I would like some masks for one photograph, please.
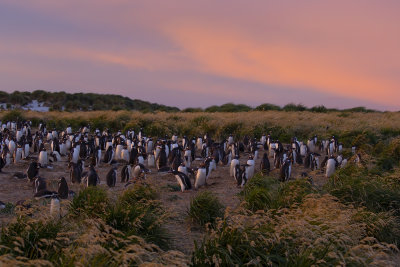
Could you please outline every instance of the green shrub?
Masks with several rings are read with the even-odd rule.
[[[189,217],[191,221],[200,225],[203,226],[209,223],[213,226],[218,218],[222,218],[224,214],[224,206],[220,202],[218,198],[212,193],[207,191],[202,192],[198,193],[195,197],[191,199],[189,208],[187,212]]]
[[[98,186],[92,186],[84,189],[79,192],[77,196],[74,197],[69,207],[69,214],[73,216],[84,216],[98,218],[104,218],[105,214],[109,205],[109,200],[107,196],[107,193],[105,189]]]
[[[147,242],[154,243],[161,247],[166,248],[168,247],[168,240],[169,238],[163,226],[166,218],[166,214],[160,202],[155,199],[155,191],[148,186],[136,185],[131,189],[127,190],[122,194],[120,196],[114,206],[107,212],[106,223],[115,229],[122,232],[128,236],[135,235],[144,238]]]
[[[22,111],[20,110],[15,109],[15,110],[8,111],[4,116],[3,114],[2,120],[3,122],[12,121],[18,121],[25,120],[25,118]]]

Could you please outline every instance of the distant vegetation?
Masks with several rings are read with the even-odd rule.
[[[108,94],[80,93],[76,93],[72,94],[64,92],[48,92],[41,90],[37,90],[32,92],[22,92],[16,91],[10,94],[0,91],[0,102],[5,103],[9,105],[24,106],[30,103],[34,100],[44,103],[44,105],[50,107],[50,109],[55,111],[60,110],[73,111],[80,110],[84,111],[93,110],[135,110],[147,112],[152,111],[169,111],[167,112],[179,111],[178,108],[148,102],[136,99],[133,100],[129,98],[118,95]]]
[[[161,111],[172,112],[179,112],[179,108],[149,102],[113,94],[75,93],[72,94],[64,92],[48,92],[41,90],[37,90],[32,92],[25,92],[15,91],[11,94],[0,90],[0,103],[5,103],[8,109],[22,107],[27,105],[35,100],[50,108],[50,111],[59,111],[63,110],[68,111],[86,111],[109,110],[117,111],[120,110],[135,110],[145,112]],[[343,111],[344,112],[360,112],[365,113],[378,111],[362,107],[358,107],[342,110],[330,108],[320,105],[309,108],[301,104],[290,103],[282,107],[273,104],[267,103],[262,104],[256,107],[252,107],[244,104],[227,103],[222,105],[213,105],[206,108],[195,108],[191,107],[181,110],[188,113],[207,112],[237,112],[260,111],[308,111],[320,113]]]

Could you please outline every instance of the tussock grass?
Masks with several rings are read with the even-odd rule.
[[[253,211],[286,208],[288,208],[294,204],[301,203],[305,196],[316,191],[306,179],[300,179],[283,183],[272,177],[266,176],[261,173],[257,173],[247,184],[241,194],[244,201],[245,207]]]
[[[197,244],[192,257],[193,266],[242,266],[246,265],[267,266],[310,266],[314,265],[323,266],[351,265],[362,266],[377,264],[394,264],[391,257],[397,250],[396,246],[381,243],[374,238],[369,236],[367,229],[364,223],[357,222],[352,219],[358,211],[339,203],[334,197],[327,195],[322,196],[310,195],[304,199],[303,203],[294,208],[283,211],[279,215],[261,211],[256,213],[240,210],[232,213],[218,223],[215,229],[211,229],[201,244]]]
[[[80,191],[77,196],[73,198],[69,207],[69,214],[76,217],[81,216],[94,217],[99,218],[103,217],[109,205],[109,201],[106,190],[104,188],[97,186],[88,187]]]
[[[191,199],[189,208],[187,212],[189,219],[194,223],[203,226],[207,224],[215,225],[217,218],[222,218],[224,214],[224,207],[216,196],[212,193],[208,191],[204,191],[199,193],[195,197]]]

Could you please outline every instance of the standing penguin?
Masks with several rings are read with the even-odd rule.
[[[60,202],[58,197],[57,196],[53,196],[51,199],[50,206],[50,214],[53,218],[58,219],[60,218]]]
[[[235,158],[231,160],[230,169],[230,176],[234,176],[234,170],[236,165],[239,165],[239,157],[237,156],[235,156]]]
[[[263,174],[267,174],[268,175],[270,171],[270,164],[268,156],[268,153],[265,152],[263,156],[263,158],[260,164],[260,168]]]
[[[326,177],[328,178],[332,176],[334,174],[336,166],[337,163],[335,158],[332,156],[328,159],[326,169]]]
[[[195,189],[197,189],[202,186],[206,184],[206,178],[207,174],[206,171],[206,167],[204,163],[202,163],[198,169],[197,172],[195,182]]]
[[[171,173],[174,174],[174,175],[177,180],[177,181],[181,188],[182,193],[183,192],[192,188],[192,186],[189,178],[185,173],[178,171],[172,170]]]
[[[115,187],[117,176],[117,167],[118,166],[114,165],[107,174],[106,177],[106,181],[108,186],[111,187]]]
[[[110,164],[114,157],[114,153],[112,145],[108,147],[106,152],[104,156],[103,162],[109,164]]]
[[[37,175],[38,177],[39,171],[39,166],[37,162],[31,162],[28,167],[27,172],[26,170],[27,176],[27,178],[30,180],[28,181],[33,181],[33,180]]]
[[[131,171],[132,169],[130,164],[126,164],[125,167],[124,165],[121,171],[121,183],[128,182],[129,182],[130,179],[132,175],[132,171]]]
[[[242,175],[242,172],[240,167],[240,163],[238,161],[238,163],[234,165],[233,173],[233,177],[234,177],[237,184],[239,186],[241,185],[242,177],[241,179]]]
[[[68,197],[69,190],[67,182],[65,178],[63,177],[61,177],[58,183],[58,196],[62,199],[67,199]]]
[[[40,151],[39,156],[39,162],[40,166],[44,168],[47,167],[48,163],[48,157],[46,149],[44,147],[44,145]]]
[[[154,154],[148,154],[147,159],[147,166],[150,167],[155,167],[155,158]]]
[[[182,164],[178,167],[177,171],[184,173],[186,175],[188,175],[188,171],[187,168],[184,163],[180,163]]]
[[[129,163],[130,160],[129,159],[130,153],[129,153],[127,145],[125,145],[121,151],[121,160],[123,160],[127,163]]]
[[[94,170],[94,166],[90,165],[89,167],[89,171],[87,175],[87,186],[95,186],[100,183],[100,180],[98,175],[95,169]]]
[[[95,153],[96,165],[98,167],[100,163],[102,155],[101,147],[99,146],[98,145],[95,149]]]
[[[187,167],[191,167],[192,155],[191,147],[190,149],[189,147],[187,148],[186,149],[184,153],[184,162]]]
[[[81,182],[82,174],[82,170],[79,164],[71,162],[69,166],[70,166],[70,180],[73,184],[77,183],[80,184]]]
[[[280,180],[283,182],[288,181],[290,179],[291,173],[291,160],[287,159],[283,162],[281,169],[280,170]]]

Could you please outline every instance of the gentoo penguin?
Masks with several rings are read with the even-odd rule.
[[[280,170],[280,180],[283,182],[288,181],[290,179],[291,173],[291,160],[287,159],[283,162],[281,169]]]
[[[102,152],[100,146],[97,146],[95,149],[95,150],[96,166],[98,167],[100,163],[102,155]]]
[[[141,177],[143,173],[143,179],[146,179],[146,173],[148,173],[151,171],[149,170],[142,164],[139,164],[135,166],[133,170],[132,177],[135,179],[137,179]]]
[[[183,174],[188,175],[188,171],[187,168],[184,163],[180,163],[182,164],[178,167],[177,171],[180,172],[185,173]]]
[[[336,159],[332,156],[328,159],[326,169],[326,177],[328,178],[332,176],[334,174],[336,166]]]
[[[264,152],[263,158],[260,164],[260,168],[263,174],[267,174],[268,175],[270,171],[270,164],[268,156],[268,153]]]
[[[234,174],[234,170],[236,165],[239,165],[239,157],[237,156],[235,156],[235,158],[231,160],[230,169],[230,176],[232,176],[233,178]]]
[[[300,149],[300,154],[303,158],[304,157],[306,156],[308,152],[308,148],[307,145],[306,145],[302,143],[301,142]]]
[[[342,168],[346,167],[348,160],[347,159],[343,159],[341,164],[340,167]]]
[[[145,163],[145,161],[143,155],[138,155],[137,160],[138,164],[140,164],[144,165]]]
[[[195,189],[197,189],[202,186],[206,184],[206,179],[207,175],[206,171],[206,167],[204,163],[202,163],[198,169],[197,172],[195,180]]]
[[[115,164],[109,171],[106,176],[106,181],[108,186],[111,187],[115,187],[117,176],[117,167]]]
[[[60,201],[58,197],[57,196],[53,196],[51,199],[50,206],[50,216],[51,216],[56,219],[59,219],[61,214],[60,213],[61,209],[60,208]],[[68,194],[67,195],[68,197]]]
[[[5,166],[6,164],[6,161],[2,158],[4,157],[0,156],[0,173]]]
[[[192,186],[189,178],[185,173],[178,171],[172,170],[171,173],[174,174],[175,177],[177,181],[181,188],[182,193],[183,192],[192,188]]]
[[[63,199],[67,199],[68,197],[69,190],[67,182],[65,178],[63,177],[61,177],[58,183],[58,194],[59,198]]]
[[[160,150],[157,156],[156,161],[157,165],[157,169],[160,169],[167,166],[167,157],[166,153],[165,146],[163,145]]]
[[[22,160],[23,152],[23,148],[21,144],[18,144],[16,149],[14,153],[14,163],[18,163]]]
[[[36,177],[34,181],[34,193],[38,193],[39,191],[47,189],[46,182],[42,177]]]
[[[94,170],[94,166],[91,165],[90,164],[89,169],[87,176],[87,186],[95,186],[100,183],[100,180],[98,175],[95,169]]]
[[[119,160],[121,158],[121,154],[123,147],[124,146],[120,144],[119,143],[116,147],[114,159],[117,160]]]
[[[113,148],[112,146],[109,146],[104,156],[103,162],[109,164],[110,164],[114,157],[114,153]]]
[[[252,155],[250,155],[248,161],[247,159],[247,163],[249,166],[245,169],[248,170],[247,176],[247,180],[251,179],[254,175],[255,171],[255,161]]]
[[[233,173],[233,177],[234,177],[237,184],[239,186],[241,185],[242,177],[241,179],[242,175],[242,172],[240,167],[240,163],[238,161],[238,163],[234,165]]]
[[[14,140],[11,139],[8,144],[8,149],[11,155],[13,155],[16,148],[16,144],[15,144]]]
[[[132,175],[132,171],[131,171],[132,169],[130,164],[126,164],[125,167],[124,165],[121,171],[121,183],[129,182],[130,179]]]
[[[150,154],[152,153],[148,154],[147,159],[147,166],[150,167],[155,167],[155,158],[154,154]]]
[[[130,153],[129,153],[127,145],[126,145],[122,148],[121,153],[121,160],[126,161],[124,162],[129,163],[130,160],[129,159]]]
[[[243,166],[242,164],[242,169],[238,170],[239,174],[237,181],[237,185],[242,187],[246,184],[248,180],[248,176],[249,170],[250,165],[246,164],[244,164]]]
[[[24,144],[23,157],[25,159],[27,159],[30,153],[30,148],[29,143],[25,142]]]
[[[70,171],[70,180],[73,184],[77,183],[80,184],[81,182],[82,174],[82,170],[78,163],[75,163],[71,162],[69,166],[70,166],[71,170]]]
[[[41,165],[39,166],[43,168],[47,167],[48,163],[48,157],[46,149],[43,146],[41,150],[40,150],[38,163]]]
[[[187,167],[191,167],[192,157],[192,152],[190,148],[189,147],[187,148],[186,149],[184,153],[184,162]]]
[[[36,176],[38,176],[39,172],[39,168],[40,168],[37,162],[31,162],[28,167],[27,172],[26,170],[27,178],[30,180],[28,181],[33,181]]]

